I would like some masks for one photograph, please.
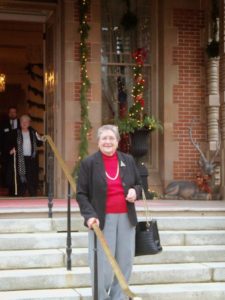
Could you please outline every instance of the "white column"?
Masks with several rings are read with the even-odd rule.
[[[215,151],[217,147],[219,139],[219,130],[218,126],[219,114],[219,108],[220,104],[219,97],[219,58],[211,58],[208,60],[207,67],[207,93],[206,100],[207,112],[207,116],[208,134],[209,150],[211,151]]]
[[[221,139],[221,191],[222,199],[225,200],[225,103],[223,103],[225,102],[221,103]],[[223,102],[224,100],[224,95],[223,96]],[[224,94],[224,90],[223,93]]]
[[[225,0],[220,0],[220,89],[220,93],[221,115],[221,132],[222,130],[221,137],[221,189],[222,199],[225,200],[225,22],[224,24],[225,16]]]

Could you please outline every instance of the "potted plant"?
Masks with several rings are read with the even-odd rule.
[[[122,136],[125,135],[125,136],[129,135],[130,139],[130,152],[136,157],[140,157],[146,154],[148,149],[148,145],[147,140],[148,137],[150,132],[157,129],[161,129],[162,131],[162,126],[160,122],[156,119],[155,120],[154,116],[144,115],[142,119],[140,120],[130,115],[122,119],[117,120],[117,125]]]
[[[152,131],[158,129],[162,130],[163,128],[160,122],[153,116],[151,116],[146,114],[145,113],[141,119],[135,117],[129,114],[128,116],[122,119],[118,119],[117,122],[118,127],[121,134],[130,134],[136,132],[134,131],[143,130]]]

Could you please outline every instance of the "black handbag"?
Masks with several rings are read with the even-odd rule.
[[[136,227],[135,246],[135,256],[147,255],[151,255],[156,254],[162,251],[162,246],[161,246],[159,233],[158,231],[157,220],[151,219],[149,217],[147,202],[144,191],[142,189],[142,196],[144,201],[146,212],[146,221],[139,221]]]

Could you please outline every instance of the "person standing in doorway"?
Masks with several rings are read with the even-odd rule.
[[[104,125],[98,129],[97,135],[99,151],[84,159],[81,164],[77,182],[77,191],[76,198],[85,221],[85,225],[89,228],[89,260],[92,276],[92,284],[93,286],[94,262],[94,256],[93,252],[94,246],[94,233],[92,229],[93,224],[97,224],[102,230],[112,253],[117,261],[126,280],[129,281],[132,269],[135,246],[135,226],[137,223],[137,219],[134,202],[141,197],[141,181],[133,157],[130,155],[117,151],[119,136],[118,127],[111,125]],[[109,299],[114,300],[120,300],[125,299],[116,277],[114,275],[111,267],[100,245],[98,243],[98,299],[101,300]]]
[[[8,184],[10,189],[14,191],[14,179],[15,174],[14,165],[14,160],[16,160],[16,169],[18,188],[18,196],[25,196],[27,189],[30,196],[37,196],[38,179],[38,175],[39,169],[38,162],[37,147],[43,144],[42,140],[39,134],[30,126],[31,120],[29,116],[25,114],[20,117],[20,128],[12,132],[10,142],[8,148],[9,153],[11,157],[11,166],[8,171]]]

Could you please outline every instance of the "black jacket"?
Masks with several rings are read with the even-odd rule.
[[[7,159],[8,155],[9,156],[8,152],[8,148],[7,148],[10,141],[11,135],[12,132],[16,131],[16,128],[12,129],[11,127],[10,120],[8,119],[1,124],[0,137],[0,152],[2,153],[3,157],[3,159]],[[20,128],[20,122],[18,118],[17,121],[17,128]]]
[[[94,217],[100,219],[100,228],[103,229],[105,221],[105,213],[107,190],[107,184],[104,165],[101,152],[99,151],[83,160],[81,163],[77,184],[77,191],[76,198],[78,202],[80,209],[81,213],[85,220],[85,224],[87,227],[87,219]],[[120,172],[120,176],[121,178],[125,196],[126,196],[130,188],[135,188],[137,195],[137,199],[141,199],[141,180],[136,167],[135,162],[132,156],[118,151],[118,155]],[[137,218],[134,203],[127,202],[128,214],[129,219],[131,224],[134,226],[137,224]]]
[[[16,153],[18,153],[17,137],[19,130],[21,130],[22,129],[18,129],[16,130],[12,130],[10,135],[9,142],[7,146],[7,150],[8,152],[13,148],[15,147],[16,149]],[[43,142],[38,140],[36,137],[36,132],[35,128],[34,130],[31,126],[28,128],[29,132],[30,138],[32,141],[32,134],[34,134],[35,136],[36,143],[37,147],[42,146]],[[33,145],[31,141],[31,151],[33,157],[36,157],[37,155],[37,153],[34,154],[36,155],[33,155],[34,153]]]

